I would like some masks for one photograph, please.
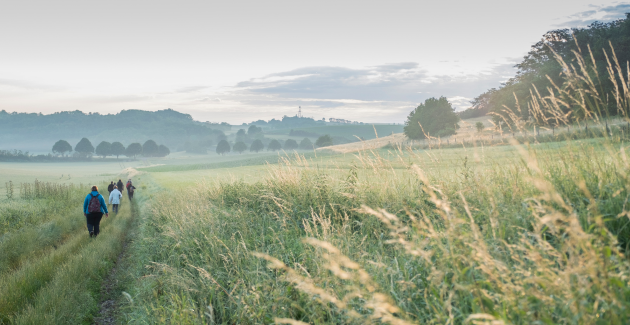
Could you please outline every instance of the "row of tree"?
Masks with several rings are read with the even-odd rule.
[[[86,138],[82,138],[74,147],[75,154],[83,157],[87,157],[95,154],[104,158],[108,156],[116,156],[116,159],[121,155],[134,158],[140,155],[147,157],[164,157],[170,154],[169,148],[164,145],[158,145],[154,140],[147,140],[144,144],[136,143],[132,143],[125,147],[122,143],[118,142],[110,143],[106,141],[103,141],[94,148],[91,142]],[[72,146],[65,140],[59,140],[52,146],[52,152],[55,154],[64,156],[73,151]]]
[[[323,147],[333,145],[332,138],[328,135],[324,135],[317,139],[314,146],[309,138],[305,138],[298,144],[297,140],[289,139],[284,142],[284,147],[278,140],[274,139],[267,145],[267,151],[290,150],[302,149],[303,150],[311,150],[315,147]],[[240,154],[249,149],[250,152],[258,152],[264,150],[265,146],[260,139],[255,139],[249,147],[245,142],[241,141],[236,142],[232,148],[226,140],[219,141],[216,148],[216,153],[222,155],[230,152],[231,151],[237,152]]]

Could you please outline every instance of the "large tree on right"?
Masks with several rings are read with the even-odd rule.
[[[434,98],[430,98],[426,100],[410,113],[405,124],[404,133],[409,139],[423,139],[428,136],[435,137],[441,137],[455,134],[458,127],[459,118],[452,106],[444,96],[438,99]]]

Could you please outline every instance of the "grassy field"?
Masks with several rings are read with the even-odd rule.
[[[295,128],[294,132],[299,130],[322,135],[338,136],[353,140],[358,137],[362,137],[365,139],[373,139],[377,137],[377,134],[380,137],[390,135],[393,133],[402,133],[404,125],[367,124],[363,125],[336,125],[300,128]]]
[[[623,324],[630,316],[630,264],[627,256],[630,235],[628,143],[619,136],[530,144],[484,145],[429,149],[393,147],[342,153],[266,153],[218,156],[177,153],[165,159],[145,159],[123,164],[114,162],[1,164],[1,178],[14,184],[13,198],[0,197],[0,324],[102,323],[105,318],[121,323],[231,324],[432,323],[529,324],[533,323],[596,324]],[[95,240],[88,238],[80,207],[88,185],[131,176],[138,189],[137,200],[102,223],[103,234]],[[51,189],[40,196],[26,195],[25,186],[38,179]]]

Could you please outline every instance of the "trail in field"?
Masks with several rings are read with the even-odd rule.
[[[99,313],[94,319],[94,324],[103,325],[116,324],[116,318],[118,310],[118,298],[120,294],[119,281],[119,272],[123,271],[124,265],[124,261],[128,255],[128,248],[130,243],[133,239],[132,231],[128,230],[125,236],[123,247],[117,258],[113,267],[102,283],[100,292],[101,300],[99,303]],[[133,225],[138,213],[137,206],[135,203],[130,203],[131,224]]]

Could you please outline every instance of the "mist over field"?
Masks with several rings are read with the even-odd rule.
[[[588,0],[508,2],[502,1],[431,3],[397,1],[357,2],[207,2],[165,3],[149,1],[91,3],[66,1],[8,2],[0,8],[0,219],[0,324],[627,324],[630,317],[630,69],[630,3]]]

